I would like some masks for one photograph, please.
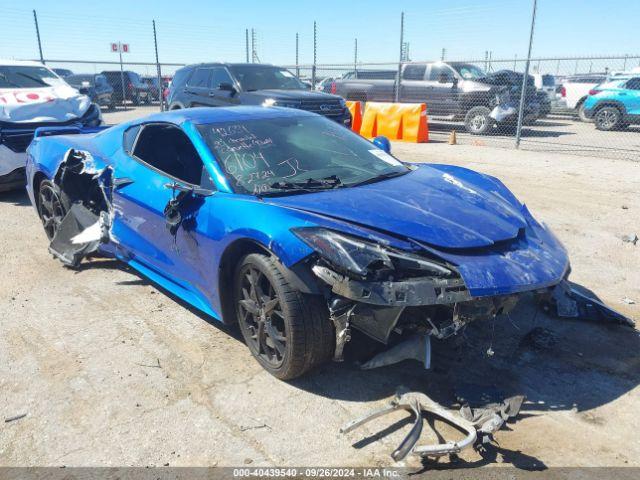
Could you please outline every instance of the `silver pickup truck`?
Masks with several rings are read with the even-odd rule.
[[[467,131],[473,134],[485,134],[499,126],[506,125],[511,126],[517,121],[520,92],[518,88],[495,84],[482,69],[473,64],[453,62],[433,62],[431,63],[408,63],[402,65],[399,95],[399,101],[403,103],[426,103],[429,117],[442,117],[448,120],[459,121],[463,120]],[[335,80],[331,88],[332,93],[338,94],[347,100],[393,102],[395,98],[397,76],[393,70],[377,70],[375,75],[365,71],[350,72],[344,78]],[[528,92],[525,106],[525,122],[530,123],[540,116],[540,106],[535,99],[535,95],[530,98]]]

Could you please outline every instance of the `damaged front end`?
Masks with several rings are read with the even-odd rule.
[[[54,187],[41,188],[38,200],[39,211],[50,240],[49,251],[66,265],[72,267],[77,267],[83,258],[99,249],[100,245],[109,241],[112,218],[113,169],[108,166],[101,169],[96,168],[91,153],[84,151],[70,149],[61,163],[53,179]]]
[[[350,331],[352,327],[386,345],[394,333],[411,338],[406,343],[384,353],[385,358],[375,358],[363,365],[363,368],[373,368],[409,358],[421,359],[428,369],[430,361],[430,338],[445,339],[455,334],[471,321],[492,318],[503,313],[508,313],[517,303],[519,294],[474,298],[470,294],[455,266],[441,260],[406,251],[402,251],[333,231],[320,228],[302,228],[293,231],[319,254],[310,269],[325,285],[330,316],[336,331],[336,345],[334,360],[339,361],[343,359],[344,346],[351,338]]]

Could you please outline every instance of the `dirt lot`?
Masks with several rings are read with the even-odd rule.
[[[27,416],[0,426],[0,465],[172,465],[328,465],[381,466],[393,464],[389,454],[409,427],[401,413],[344,436],[337,432],[344,423],[386,402],[400,384],[424,392],[450,406],[458,395],[483,391],[497,395],[526,394],[528,399],[517,422],[496,435],[499,445],[483,456],[468,451],[455,466],[506,464],[526,468],[553,466],[639,466],[640,340],[637,330],[573,321],[556,321],[536,312],[531,301],[524,301],[510,317],[470,326],[463,337],[435,345],[432,371],[410,363],[362,373],[352,361],[328,365],[303,379],[288,384],[275,379],[258,367],[234,330],[229,331],[172,298],[116,261],[94,259],[77,272],[65,268],[48,254],[45,235],[25,194],[0,195],[1,292],[0,313],[0,417]],[[621,235],[640,233],[640,163],[479,147],[434,143],[426,145],[394,145],[394,152],[404,160],[454,163],[499,176],[560,238],[571,252],[573,280],[637,321],[640,316],[640,246],[622,242]],[[420,466],[414,458],[407,465]]]

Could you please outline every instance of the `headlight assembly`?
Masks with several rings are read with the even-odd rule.
[[[388,248],[370,241],[322,228],[312,227],[293,229],[293,233],[318,253],[329,264],[343,271],[352,273],[364,278],[377,271],[397,271],[401,273],[409,271],[419,272],[425,275],[440,276],[450,276],[455,273],[449,268],[435,261],[407,252]]]

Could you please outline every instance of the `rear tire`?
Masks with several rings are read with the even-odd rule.
[[[51,241],[54,237],[64,217],[65,217],[69,207],[68,202],[56,184],[48,180],[43,180],[39,186],[37,194],[37,209],[48,239]]]
[[[614,106],[604,106],[597,110],[594,116],[595,125],[598,130],[607,131],[615,130],[621,127],[622,123],[622,114],[619,109]]]
[[[465,116],[464,122],[466,131],[474,135],[481,135],[486,134],[493,128],[494,120],[490,117],[491,111],[488,107],[482,106],[477,106],[470,109]]]
[[[334,350],[335,338],[328,311],[321,298],[301,293],[290,284],[282,273],[278,263],[274,257],[261,254],[253,253],[244,257],[237,267],[234,280],[234,298],[237,318],[241,332],[249,349],[260,365],[277,378],[287,380],[299,377],[311,369],[330,359]]]

